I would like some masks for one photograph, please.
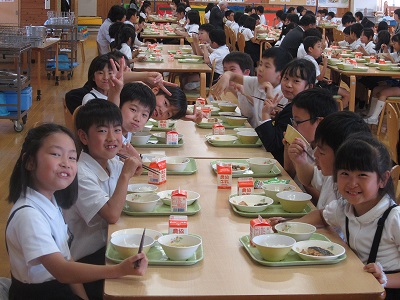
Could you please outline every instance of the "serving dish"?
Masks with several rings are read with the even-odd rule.
[[[278,166],[274,165],[270,172],[266,173],[256,173],[254,172],[249,168],[242,172],[240,171],[236,172],[232,172],[232,176],[233,178],[244,177],[275,177],[281,174],[281,171]],[[211,167],[215,173],[217,173],[216,164],[219,162],[226,162],[234,164],[239,166],[244,165],[249,166],[249,165],[246,159],[221,159],[219,160],[211,161],[210,163]]]

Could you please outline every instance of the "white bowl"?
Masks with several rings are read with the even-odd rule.
[[[253,213],[256,212],[260,212],[264,210],[270,205],[274,202],[271,198],[266,197],[262,195],[241,195],[239,196],[235,196],[230,198],[229,201],[237,209],[244,212],[249,212]],[[261,205],[255,205],[257,204],[263,204]]]
[[[334,243],[330,241],[312,240],[305,241],[300,241],[293,245],[292,250],[298,254],[303,260],[333,260],[337,258],[345,253],[345,248],[338,244]],[[330,251],[333,255],[319,256],[302,253],[302,251],[306,251],[310,247],[319,247],[326,250]]]
[[[186,157],[175,156],[171,156],[166,158],[166,165],[167,171],[169,171],[182,172],[186,167],[190,161],[190,159]]]
[[[272,198],[274,201],[274,203],[279,203],[279,199],[275,196],[278,192],[287,191],[295,191],[296,187],[292,185],[283,183],[270,183],[268,184],[263,184],[262,188],[263,188],[264,191],[266,196]]]
[[[279,192],[276,196],[279,200],[282,207],[285,211],[295,213],[302,212],[305,208],[307,205],[309,200],[311,200],[312,196],[306,193],[293,191],[284,191],[283,192]]]
[[[149,124],[151,125],[145,125],[142,130],[143,132],[147,132],[151,131],[151,130],[153,126],[154,125]]]
[[[165,155],[161,154],[142,154],[142,163],[147,166],[149,166],[151,162],[156,160],[156,159],[165,157]]]
[[[269,173],[272,169],[276,163],[277,161],[274,159],[262,157],[258,157],[254,158],[251,158],[247,160],[250,166],[251,170],[255,173]]]
[[[126,202],[129,207],[130,211],[141,212],[149,212],[153,211],[160,197],[156,194],[150,193],[152,194],[146,193],[130,193],[132,194],[127,194],[126,198]]]
[[[115,236],[111,238],[111,244],[114,249],[118,252],[120,257],[124,259],[137,254],[139,247],[142,235],[142,233],[138,234],[132,234],[120,234]],[[142,252],[146,254],[154,243],[154,239],[152,237],[145,235],[144,240]]]
[[[254,128],[242,127],[239,127],[232,129],[237,132],[255,132],[255,129]]]
[[[152,135],[148,132],[137,132],[133,134],[131,138],[131,143],[134,145],[145,145],[149,140]]]
[[[255,245],[257,249],[260,253],[264,260],[270,261],[274,261],[274,262],[283,260],[292,248],[296,241],[292,238],[284,235],[276,234],[267,234],[263,235],[255,236],[252,240]]]
[[[171,195],[173,191],[174,190],[166,190],[158,193],[157,193],[160,197],[164,204],[170,206],[171,204]],[[200,194],[196,192],[186,190],[187,194],[187,205],[190,205],[200,198]]]
[[[228,102],[221,102],[220,104],[219,102],[219,107],[222,112],[234,112],[237,106],[237,104]]]
[[[206,138],[214,144],[221,145],[230,145],[232,144],[238,139],[237,136],[229,135],[210,135]]]
[[[192,257],[202,242],[201,238],[191,235],[185,235],[171,234],[169,235],[164,235],[158,239],[158,243],[159,243],[170,260],[177,261],[184,261]]]
[[[227,123],[231,126],[243,126],[244,124],[247,120],[247,118],[243,117],[226,116],[225,119]]]
[[[237,134],[238,138],[242,144],[256,144],[259,139],[258,134],[254,131],[240,131]]]
[[[135,234],[142,234],[144,229],[145,228],[127,228],[129,229],[124,229],[116,231],[111,234],[111,238],[118,235]],[[145,235],[150,237],[157,241],[159,237],[163,236],[163,234],[161,232],[147,228],[146,229]]]
[[[131,193],[153,193],[159,188],[155,185],[149,184],[129,184],[128,187],[127,191]]]
[[[275,228],[279,234],[285,235],[289,236],[293,238],[298,242],[299,241],[309,240],[312,234],[316,231],[316,227],[310,224],[298,222],[283,222],[285,223],[280,223],[275,225]]]
[[[158,133],[153,133],[153,137],[154,135],[160,143],[166,144],[166,132],[156,132]],[[183,138],[183,134],[178,134],[178,141],[179,141]]]

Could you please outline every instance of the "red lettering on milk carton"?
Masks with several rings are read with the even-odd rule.
[[[158,185],[166,182],[166,158],[164,157],[162,158],[158,158],[151,162],[150,161],[149,167],[158,171],[158,174],[149,171],[148,174],[148,183]]]
[[[244,177],[246,178],[238,178],[237,190],[237,194],[240,195],[249,195],[253,193],[254,191],[254,183],[253,178],[249,177]]]
[[[218,188],[221,189],[230,189],[232,185],[232,164],[228,163],[218,162],[216,168],[217,166],[217,176]]]
[[[169,234],[188,234],[188,220],[187,216],[175,215],[170,215],[169,220]]]
[[[187,191],[179,189],[178,190],[174,190],[171,195],[171,211],[174,212],[183,212],[187,211]]]
[[[252,240],[255,236],[262,235],[266,234],[273,233],[273,231],[272,227],[268,221],[264,219],[260,216],[258,216],[258,218],[250,221],[250,242],[253,247],[255,247],[255,246],[252,241]]]
[[[169,126],[169,121],[167,120],[159,120],[158,123],[158,127],[161,128],[168,128]]]

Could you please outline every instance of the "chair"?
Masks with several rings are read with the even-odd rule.
[[[399,141],[399,116],[398,105],[397,107],[391,103],[387,103],[386,105],[387,117],[387,133],[389,148],[393,161],[398,162],[397,149],[397,145]]]
[[[260,49],[260,57],[259,61],[261,61],[262,57],[262,55],[263,51],[267,49],[272,48],[272,45],[268,42],[261,42]]]
[[[335,95],[334,94],[333,99],[335,99],[338,105],[338,109],[339,111],[343,111],[344,107],[343,106],[342,97],[339,95]]]
[[[200,95],[200,90],[198,89],[194,89],[196,90],[186,91],[185,92],[188,102],[192,102],[196,100]],[[212,63],[211,70],[211,74],[210,78],[209,87],[211,87],[214,79],[214,75],[217,62],[215,58],[214,61]],[[207,98],[210,94],[210,88],[206,88],[207,92]]]
[[[245,45],[245,38],[243,34],[239,32],[238,31],[237,38],[237,44],[239,49],[238,49],[239,51],[244,53]]]
[[[392,167],[391,172],[391,177],[393,181],[395,195],[395,199],[393,199],[397,202],[395,203],[399,203],[399,196],[398,185],[400,177],[400,166],[398,165],[396,165]]]
[[[230,37],[231,49],[229,50],[233,51],[237,51],[236,43],[237,41],[237,36],[234,30],[233,29],[229,27],[229,33]]]
[[[344,39],[344,33],[340,30],[336,29],[338,28],[333,28],[333,41],[337,42],[345,40]]]
[[[99,44],[96,40],[97,46],[97,55],[100,55],[101,51],[101,49]]]
[[[66,104],[65,98],[63,98],[63,106],[64,112],[65,126],[72,131],[74,130],[74,121],[73,116],[67,107]]]
[[[377,133],[378,135],[381,131],[381,130],[384,118],[386,106],[389,103],[395,104],[398,109],[397,110],[399,113],[400,106],[399,108],[400,102],[400,97],[396,96],[389,96],[391,97],[387,97],[384,106],[380,115],[378,124]]]
[[[224,30],[226,37],[226,43],[227,47],[231,50],[232,47],[230,37],[229,28],[230,30],[229,25],[228,27],[225,23],[224,26]]]

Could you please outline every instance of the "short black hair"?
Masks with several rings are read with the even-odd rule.
[[[145,19],[141,16],[139,16],[138,24],[139,23],[140,24],[145,22]]]
[[[235,22],[238,23],[238,22],[240,18],[240,17],[244,15],[243,12],[235,12],[234,17]]]
[[[213,42],[217,43],[220,46],[224,46],[226,43],[226,36],[224,30],[220,29],[213,29],[209,34],[210,41]]]
[[[358,19],[362,20],[364,16],[362,15],[364,14],[359,11],[355,13],[354,16],[360,18]]]
[[[333,18],[335,18],[335,13],[333,12],[328,12],[328,16],[329,16]]]
[[[186,18],[189,20],[191,25],[194,24],[200,25],[200,16],[197,10],[191,10],[187,12]]]
[[[91,63],[88,70],[88,84],[89,84],[91,88],[95,88],[96,84],[94,80],[95,72],[100,71],[101,71],[107,66],[110,70],[112,69],[110,61],[110,58],[108,54],[103,54],[105,55],[100,55],[94,58]]]
[[[345,12],[343,16],[347,15],[353,17],[354,17],[352,12],[350,11],[346,11],[348,12]]]
[[[320,30],[317,28],[308,28],[308,29],[304,31],[303,35],[303,39],[309,36],[316,36],[322,38],[322,34]]]
[[[229,17],[230,15],[231,14],[235,12],[232,10],[226,10],[225,13],[225,17]]]
[[[184,4],[180,3],[177,7],[176,12],[179,13],[186,13],[186,6]]]
[[[200,25],[198,30],[201,31],[205,31],[209,34],[214,28],[215,30],[215,26],[211,24],[207,23]]]
[[[314,64],[310,61],[306,59],[300,58],[296,58],[287,63],[287,64],[284,68],[281,73],[281,74],[282,79],[284,76],[296,77],[301,78],[301,79],[306,81],[308,85],[314,86],[316,81],[316,70]]]
[[[159,89],[157,95],[164,95],[166,99],[170,102],[170,106],[176,107],[175,108],[179,111],[174,115],[169,119],[179,119],[183,118],[186,114],[187,110],[187,99],[185,94],[181,88],[177,87],[165,86],[165,87],[171,94],[171,96],[165,93],[164,89]]]
[[[237,22],[239,26],[243,26],[245,22],[249,16],[245,14],[244,14],[241,16],[240,17]]]
[[[115,126],[122,126],[122,117],[121,112],[118,106],[111,102],[103,99],[93,99],[80,107],[76,115],[75,120],[75,126],[76,130],[82,130],[88,135],[90,127],[94,125],[97,126],[112,124]],[[88,153],[89,151],[88,147],[81,142],[81,146],[84,151]]]
[[[288,8],[286,12],[287,14],[292,13],[295,11],[295,7],[292,6]]]
[[[262,14],[264,13],[264,7],[262,6],[257,6],[257,9],[256,10]]]
[[[205,9],[205,13],[206,13],[212,9],[215,5],[214,3],[210,2],[209,2],[206,7]]]
[[[123,89],[121,90],[120,97],[120,103],[119,105],[121,109],[125,103],[134,101],[138,101],[140,105],[145,106],[143,107],[149,108],[150,113],[149,114],[149,118],[153,113],[155,109],[156,105],[156,99],[155,95],[151,89],[146,85],[142,83],[138,82],[132,82],[124,85]]]
[[[317,118],[324,118],[329,115],[333,113],[338,111],[338,107],[337,102],[333,97],[330,91],[318,87],[314,87],[303,91],[296,95],[292,100],[292,104],[298,108],[304,109],[308,112],[310,116],[311,125],[317,121]]]
[[[362,32],[368,39],[372,39],[374,36],[374,32],[372,28],[364,28]]]
[[[249,5],[247,5],[246,7],[245,5],[244,12],[247,13],[248,13],[252,11],[253,7]]]
[[[316,20],[315,16],[310,14],[307,14],[305,15],[300,19],[298,24],[302,26],[306,26],[316,24]]]
[[[343,29],[343,33],[347,35],[350,35],[351,30],[351,26],[352,25],[348,26]]]
[[[125,61],[125,65],[128,66],[129,66],[129,60],[126,55],[121,52],[121,51],[114,49],[109,54],[110,58],[114,60],[114,61],[119,63],[121,58],[123,58]],[[118,65],[117,68],[118,70]]]
[[[352,16],[348,15],[345,15],[343,16],[341,21],[343,26],[346,24],[351,23],[352,19]]]
[[[115,38],[117,37],[118,33],[125,24],[123,22],[117,21],[110,25],[109,30],[109,34],[110,38],[116,39]]]
[[[363,27],[360,23],[356,23],[350,26],[350,33],[355,33],[358,39],[361,35],[361,33],[363,29]]]
[[[299,24],[299,16],[297,14],[293,13],[287,13],[286,15],[286,19],[289,20],[290,24],[291,23]]]
[[[243,27],[247,28],[253,31],[255,30],[256,23],[256,19],[251,17],[252,16],[248,17],[245,21],[243,25]]]
[[[119,21],[123,19],[126,14],[126,9],[120,5],[113,5],[109,10],[107,18],[108,18],[113,22]]]
[[[137,10],[134,8],[129,8],[128,10],[127,8],[126,19],[128,20],[133,16],[137,16],[138,14]]]
[[[228,55],[227,54],[223,60],[223,64],[231,62],[237,63],[242,71],[243,72],[245,72],[245,70],[249,70],[250,72],[249,76],[253,76],[254,72],[254,64],[252,59],[250,55],[249,54],[237,51],[232,51],[234,52],[230,52]]]
[[[280,20],[281,18],[284,13],[284,11],[282,10],[277,10],[275,14]]]
[[[303,6],[297,6],[297,8],[296,9],[299,14],[303,13],[301,12],[306,8]]]
[[[252,14],[248,17],[255,19],[256,20],[260,20],[260,19],[259,15],[255,13],[256,14]]]
[[[267,49],[262,52],[262,58],[265,59],[272,58],[274,63],[275,69],[277,72],[281,72],[292,59],[292,57],[290,53],[289,52],[278,47],[273,47],[268,49]]]
[[[394,12],[394,14],[398,15],[400,18],[400,9],[396,9]]]
[[[319,42],[321,42],[321,38],[316,36],[308,36],[303,41],[304,49],[308,54],[310,46],[312,48]]]
[[[391,38],[391,36],[388,30],[383,30],[379,32],[378,32],[376,44],[374,49],[377,51],[381,50],[382,43],[383,44],[389,45]]]
[[[387,22],[383,21],[382,21],[380,22],[379,22],[377,30],[378,34],[381,30],[388,30],[388,26]]]
[[[329,146],[335,153],[339,147],[351,134],[359,132],[363,132],[371,134],[370,128],[365,122],[362,117],[357,114],[353,112],[347,111],[342,111],[331,114],[322,120],[318,126],[315,133],[315,142]]]

